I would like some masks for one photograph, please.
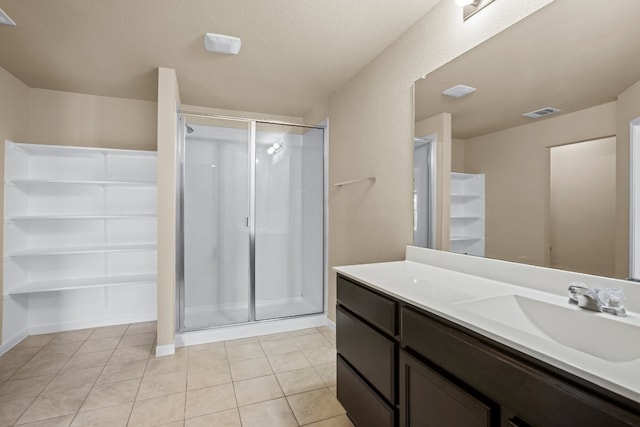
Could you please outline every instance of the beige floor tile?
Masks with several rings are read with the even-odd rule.
[[[113,337],[109,338],[97,339],[89,340],[85,341],[78,350],[78,353],[87,353],[107,351],[113,351],[118,345],[120,338],[118,337]]]
[[[294,337],[296,344],[300,350],[305,350],[325,346],[330,345],[330,343],[318,332],[308,334]]]
[[[304,355],[309,362],[312,366],[325,365],[331,363],[336,363],[336,349],[332,346],[329,345],[320,347],[303,351]]]
[[[14,364],[12,365],[0,365],[0,383],[4,382],[5,381],[10,378],[13,374],[17,372],[17,370],[23,366],[23,364]]]
[[[130,325],[124,324],[126,325],[116,325],[96,328],[93,332],[88,338],[88,340],[97,340],[109,338],[120,338],[125,332]]]
[[[335,332],[331,333],[322,333],[323,337],[334,347],[336,346],[336,337]]]
[[[213,413],[237,407],[233,385],[231,383],[200,389],[187,391],[185,418],[187,419],[211,413]]]
[[[298,424],[286,400],[283,398],[242,407],[240,409],[240,416],[243,427],[262,427],[267,426],[290,427],[297,427]]]
[[[150,344],[145,346],[140,346],[125,348],[117,348],[113,353],[109,361],[108,360],[108,365],[128,363],[136,361],[144,360],[146,361],[150,356],[152,347]]]
[[[267,356],[273,355],[293,352],[298,350],[298,348],[293,337],[289,338],[265,341],[261,342],[262,347],[264,352]]]
[[[265,357],[265,353],[263,352],[262,347],[259,342],[250,342],[242,344],[227,346],[227,356],[229,361],[238,361],[252,359],[261,358]]]
[[[188,367],[202,367],[221,362],[226,363],[227,359],[226,349],[224,347],[220,347],[204,351],[194,352],[196,353],[189,353],[188,360]]]
[[[124,335],[129,335],[149,333],[156,333],[156,321],[149,321],[151,322],[146,322],[134,323],[129,326]]]
[[[23,379],[11,380],[4,382],[0,387],[0,400],[3,401],[22,398],[35,397],[46,387],[53,377],[53,375],[43,376]]]
[[[100,384],[96,384],[90,392],[80,410],[81,412],[94,410],[106,407],[120,405],[134,402],[140,385],[140,379],[122,381]]]
[[[130,335],[125,335],[120,341],[118,345],[119,348],[131,347],[145,345],[149,345],[154,343],[156,338],[155,332],[153,333],[145,333]]]
[[[184,420],[180,420],[182,421],[178,421],[167,423],[168,424],[163,424],[157,427],[184,427],[185,423]]]
[[[98,384],[121,381],[125,380],[142,378],[146,367],[146,360],[145,360],[124,364],[109,365],[105,366],[97,381]]]
[[[326,333],[334,333],[335,331],[331,328],[328,326],[322,326],[314,328],[321,334]]]
[[[57,374],[67,362],[69,358],[64,358],[58,359],[31,360],[13,374],[10,378],[13,379],[20,379],[29,378],[47,375]]]
[[[84,368],[82,369],[63,371],[56,375],[43,391],[43,394],[56,393],[61,393],[69,391],[78,390],[85,388],[87,392],[92,387],[102,370],[101,366],[100,367]]]
[[[273,374],[270,364],[266,358],[262,358],[260,359],[254,359],[239,361],[233,361],[229,362],[232,377],[234,381],[238,381],[246,379],[254,378]]]
[[[306,425],[305,427],[353,427],[354,425],[346,415],[340,415],[340,416],[321,421],[314,423]]]
[[[300,369],[311,366],[305,357],[303,353],[299,351],[295,351],[295,352],[273,355],[267,357],[272,368],[275,373],[284,372],[293,370]]]
[[[48,344],[53,340],[56,335],[55,333],[46,334],[34,335],[28,336],[12,348],[17,350],[21,349],[38,347],[42,347]]]
[[[246,338],[243,338],[232,340],[225,341],[224,343],[227,349],[234,346],[247,344],[250,343],[257,343],[259,342],[258,337],[250,337]]]
[[[217,362],[203,367],[197,366],[194,367],[190,366],[187,373],[187,389],[190,390],[228,383],[232,381],[230,370],[227,362]]]
[[[137,400],[142,400],[165,395],[178,393],[186,391],[186,384],[187,370],[154,376],[147,376],[143,377],[136,399]]]
[[[70,427],[102,427],[106,426],[111,427],[126,427],[132,410],[133,403],[128,403],[120,405],[107,407],[91,411],[83,412],[78,413],[72,423]]]
[[[275,376],[271,375],[270,376],[260,377],[252,379],[235,382],[234,384],[235,393],[238,406],[243,406],[283,397],[284,395]]]
[[[145,372],[145,376],[152,376],[187,370],[188,366],[188,352],[182,352],[172,355],[157,357],[152,356],[147,363],[147,367]]]
[[[329,389],[334,396],[337,396],[337,386],[330,386]]]
[[[0,402],[0,426],[9,426],[13,425],[24,412],[33,401],[35,399],[32,397],[28,398],[24,398],[4,402]]]
[[[325,383],[313,368],[310,367],[293,371],[284,372],[276,374],[278,380],[282,389],[287,396],[326,387]]]
[[[69,391],[69,392],[41,395],[35,400],[18,421],[18,424],[42,420],[44,419],[58,417],[75,413],[81,406],[86,396],[88,391],[80,390]]]
[[[231,410],[222,411],[215,413],[188,419],[185,422],[185,427],[241,427],[239,413],[237,409],[229,409]]]
[[[336,385],[336,362],[324,365],[313,366],[318,374],[322,379],[327,386],[332,386]]]
[[[299,424],[303,425],[323,420],[345,414],[344,410],[333,394],[326,388],[289,396],[288,395],[287,399]]]
[[[185,393],[180,393],[169,395],[140,401],[136,401],[130,418],[129,425],[138,427],[154,426],[179,421],[184,419],[185,403]]]
[[[104,367],[108,361],[113,352],[111,349],[107,351],[103,351],[90,353],[77,353],[64,365],[63,370],[64,371],[72,369],[78,369],[94,367]]]
[[[295,337],[307,335],[310,335],[318,333],[317,329],[315,328],[308,328],[304,329],[294,330],[287,333],[291,337]]]
[[[19,349],[14,348],[10,350],[6,353],[0,357],[0,366],[6,366],[23,365],[29,361],[34,355],[41,351],[41,347],[37,347],[33,348],[29,348]]]
[[[68,331],[58,333],[49,344],[54,345],[72,343],[85,341],[92,333],[95,330],[93,329],[88,329]]]
[[[78,342],[74,342],[62,344],[51,344],[44,347],[36,354],[32,357],[31,361],[46,360],[67,358],[68,359],[75,353],[82,344],[82,340]]]
[[[28,423],[24,424],[20,424],[20,427],[68,427],[71,423],[74,418],[74,415],[66,415],[64,416],[56,417]]]
[[[226,348],[224,342],[222,341],[218,341],[220,342],[215,342],[196,345],[194,345],[187,347],[186,348],[189,353],[198,353],[204,351],[212,350],[222,348]]]

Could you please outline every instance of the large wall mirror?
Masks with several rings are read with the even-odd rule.
[[[435,211],[436,248],[487,257],[620,278],[629,278],[629,202],[630,122],[640,116],[640,24],[640,2],[635,0],[612,0],[588,3],[578,0],[557,0],[415,83],[415,125],[417,141],[434,140],[437,154],[437,199]],[[444,95],[443,91],[457,85],[476,87],[476,92],[458,98]],[[522,116],[532,111],[537,118]]]

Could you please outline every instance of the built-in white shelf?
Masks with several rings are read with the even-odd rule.
[[[127,275],[108,277],[101,276],[77,279],[63,280],[57,280],[34,282],[28,282],[8,291],[7,295],[17,295],[50,292],[54,292],[101,287],[126,286],[156,283],[158,277],[154,274],[138,274],[136,275]]]
[[[155,250],[156,250],[158,245],[154,244],[140,244],[118,245],[101,245],[95,246],[73,247],[38,248],[33,248],[6,253],[8,257],[13,257],[46,256],[53,255],[69,255],[80,254],[103,253],[129,252]]]
[[[484,256],[485,214],[485,179],[484,174],[451,173],[450,223],[450,236],[451,250],[455,252]]]
[[[93,324],[125,323],[135,319],[155,318],[157,287],[157,156],[157,152],[28,144],[5,141],[3,291],[4,295],[3,326],[3,341],[16,339],[27,331],[63,330]]]
[[[135,213],[133,214],[120,214],[98,215],[35,215],[13,216],[8,217],[6,221],[22,221],[45,220],[93,220],[116,219],[148,218],[156,218],[158,214],[144,213]]]
[[[24,178],[22,179],[13,179],[8,182],[8,186],[12,184],[17,186],[42,185],[84,185],[111,186],[150,187],[157,187],[157,182],[141,181],[98,180],[72,180],[50,179],[28,179]]]

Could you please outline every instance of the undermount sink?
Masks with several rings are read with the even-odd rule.
[[[625,323],[613,318],[608,318],[595,312],[570,306],[564,307],[538,300],[516,295],[502,296],[464,302],[455,305],[461,309],[537,336],[554,341],[562,345],[611,362],[628,362],[640,357],[640,327]]]

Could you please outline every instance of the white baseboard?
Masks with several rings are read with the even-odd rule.
[[[261,335],[285,332],[301,329],[323,326],[330,326],[326,314],[315,315],[293,318],[259,322],[229,326],[198,331],[192,331],[177,334],[175,339],[177,347],[189,346],[214,342],[245,338]]]
[[[336,331],[336,326],[335,322],[328,318],[327,319],[327,326],[333,330],[334,331]]]
[[[173,344],[169,344],[165,345],[157,345],[156,348],[155,352],[155,356],[158,357],[166,356],[175,354],[175,345]]]
[[[20,342],[29,335],[28,331],[26,328],[21,331],[12,337],[6,340],[0,346],[0,355],[2,355],[8,351]]]
[[[28,334],[33,335],[56,332],[100,327],[150,321],[157,320],[157,317],[155,313],[147,313],[147,314],[132,316],[114,318],[87,320],[62,323],[31,326],[28,329]]]

